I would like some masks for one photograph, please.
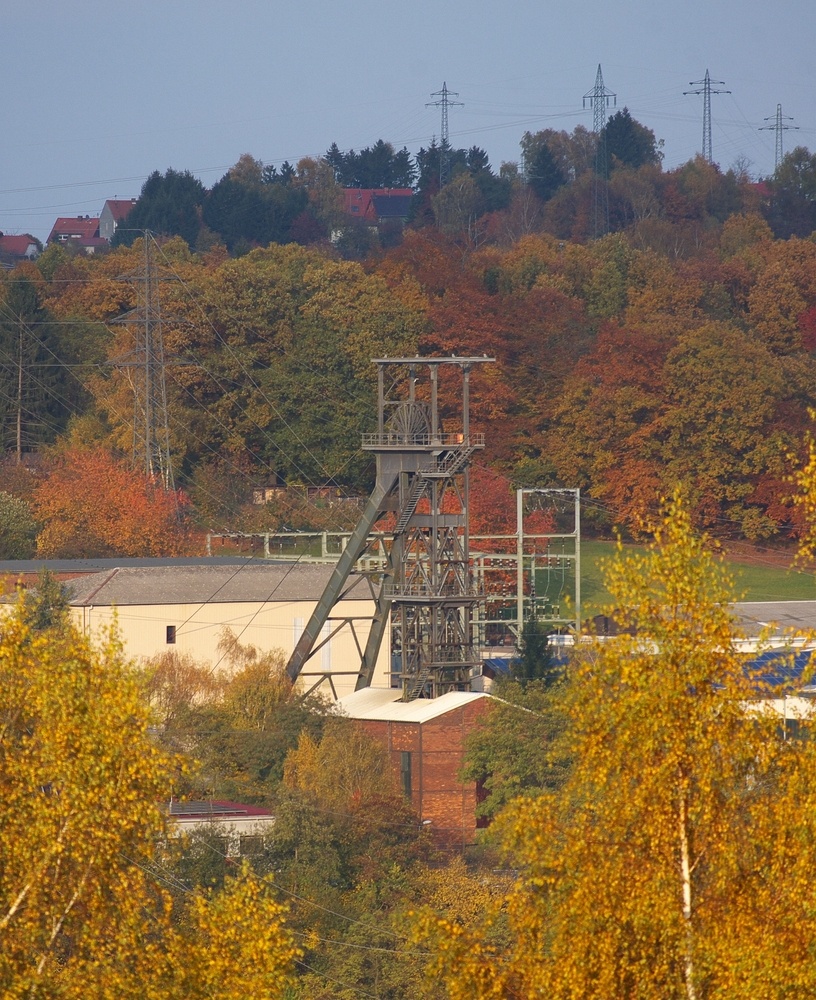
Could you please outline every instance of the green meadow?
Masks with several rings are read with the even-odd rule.
[[[747,562],[725,559],[735,579],[737,600],[749,601],[816,600],[816,576],[812,573],[794,569],[787,569],[759,561],[759,556],[756,562]],[[612,601],[603,583],[602,562],[614,555],[615,543],[610,541],[583,541],[581,548],[581,587],[582,617],[590,617]],[[625,546],[627,550],[636,546]]]

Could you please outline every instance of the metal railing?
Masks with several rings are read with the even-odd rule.
[[[438,433],[434,435],[423,433],[374,432],[362,434],[362,448],[403,448],[407,447],[428,448],[438,447],[443,448],[460,447],[483,448],[485,443],[485,437],[483,433],[472,433],[466,437],[461,433]]]

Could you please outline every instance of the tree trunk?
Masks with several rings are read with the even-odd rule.
[[[685,930],[684,955],[684,976],[688,1000],[697,1000],[697,994],[694,982],[695,976],[694,967],[693,946],[694,940],[692,920],[692,889],[691,878],[692,866],[691,862],[688,829],[688,803],[685,791],[680,794],[678,817],[678,827],[680,846],[680,861],[682,885],[683,914]]]

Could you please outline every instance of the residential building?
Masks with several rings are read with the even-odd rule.
[[[61,217],[56,220],[47,240],[48,246],[55,243],[68,244],[82,248],[87,254],[92,254],[102,247],[106,247],[109,243],[99,237],[99,218],[87,216]]]
[[[130,199],[112,199],[106,200],[99,218],[99,237],[109,243],[112,240],[118,226],[126,217],[137,202],[136,198]]]
[[[35,260],[43,248],[38,240],[29,234],[15,235],[6,235],[0,232],[0,266],[12,267],[24,260]]]
[[[214,850],[220,852],[226,858],[253,856],[263,851],[264,843],[275,823],[275,816],[268,810],[257,806],[221,800],[187,801],[171,799],[167,812],[171,820],[169,831],[170,835],[202,839]]]
[[[413,193],[411,188],[375,189],[344,188],[344,207],[346,215],[372,225],[377,225],[387,222],[404,223],[409,217]]]

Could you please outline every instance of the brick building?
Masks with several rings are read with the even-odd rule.
[[[366,688],[340,699],[339,708],[349,717],[358,721],[367,732],[383,742],[388,751],[394,773],[423,823],[428,823],[438,838],[448,843],[465,845],[473,842],[477,826],[476,809],[480,793],[476,781],[461,781],[459,774],[463,763],[465,739],[492,704],[490,696],[484,693],[451,692],[434,699],[420,699],[403,703],[400,689]]]

